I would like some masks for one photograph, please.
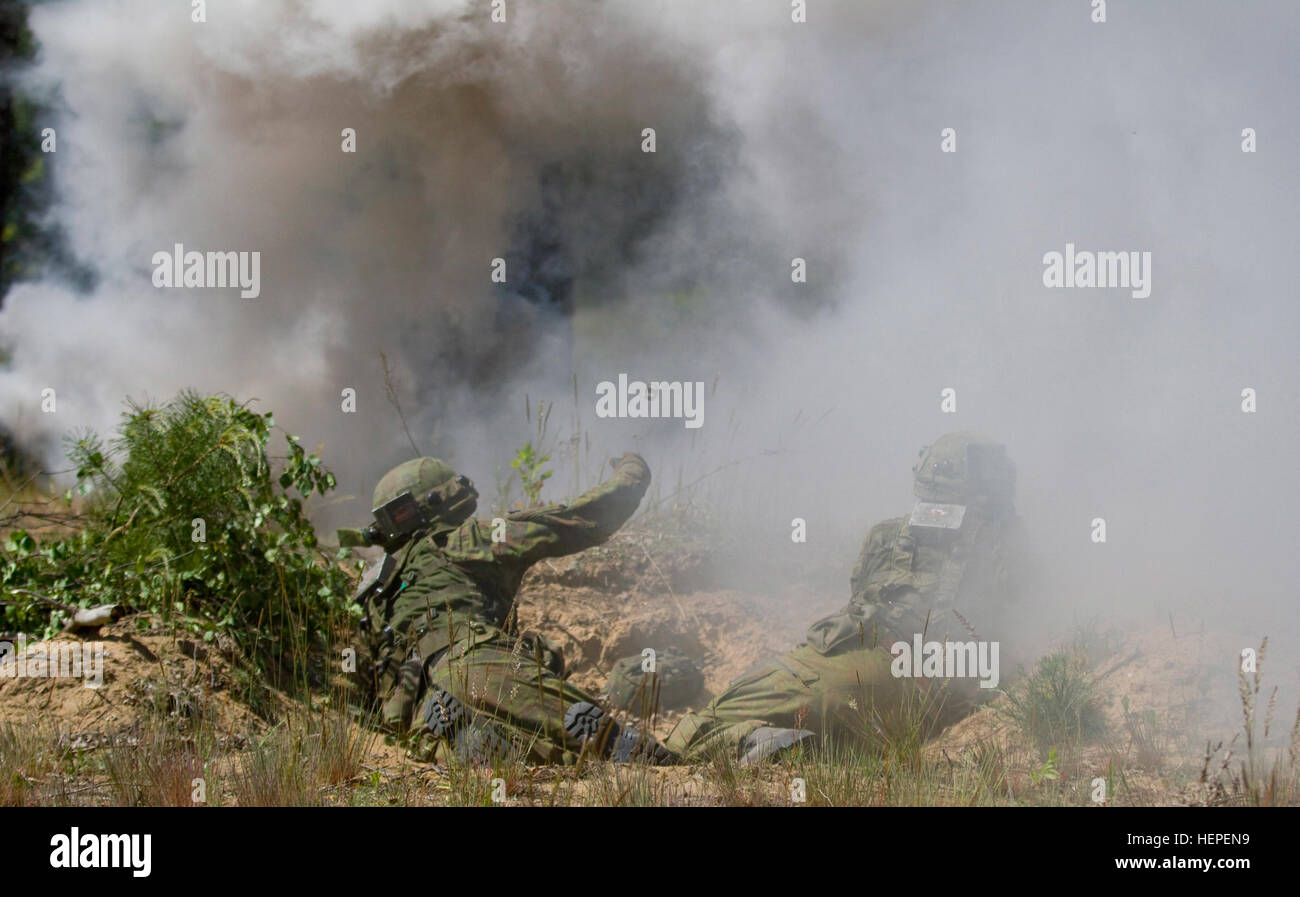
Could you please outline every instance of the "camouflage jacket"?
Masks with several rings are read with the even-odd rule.
[[[845,608],[812,624],[805,642],[826,655],[846,645],[869,647],[898,640],[911,641],[915,634],[925,633],[926,640],[994,638],[1008,609],[1017,602],[1023,586],[1018,568],[1022,545],[1020,518],[1011,516],[997,520],[968,518],[959,533],[947,536],[924,532],[903,517],[886,520],[870,528],[851,576],[851,600]]]
[[[457,642],[513,628],[514,599],[526,570],[540,559],[574,553],[604,542],[633,514],[649,484],[650,472],[641,457],[630,453],[621,459],[612,477],[565,506],[558,504],[512,513],[494,520],[471,519],[453,529],[423,533],[385,560],[392,569],[382,574],[369,591],[358,596],[365,615],[361,626],[375,697],[384,703],[384,722],[395,729],[403,728],[418,694],[423,668]],[[394,701],[393,690],[400,685],[404,694]]]

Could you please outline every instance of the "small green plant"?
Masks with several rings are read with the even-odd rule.
[[[1086,654],[1075,648],[1050,653],[1039,660],[1031,674],[1023,677],[1005,693],[1008,699],[1004,713],[1041,747],[1045,747],[1095,738],[1106,729],[1096,683],[1089,666]]]
[[[526,507],[531,508],[541,504],[540,494],[545,482],[553,475],[553,471],[542,469],[551,459],[551,453],[539,453],[529,440],[525,442],[511,462],[511,467],[518,472],[527,503]]]
[[[1130,738],[1130,744],[1136,751],[1136,757],[1140,766],[1152,769],[1158,769],[1167,750],[1157,714],[1152,708],[1142,712],[1131,711],[1128,695],[1121,700],[1125,726]]]
[[[1031,769],[1029,773],[1031,781],[1034,787],[1039,787],[1043,782],[1059,780],[1057,749],[1053,747],[1049,749],[1047,760],[1037,770]]]

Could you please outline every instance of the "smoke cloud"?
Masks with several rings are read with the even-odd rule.
[[[503,25],[481,3],[210,3],[206,24],[148,0],[41,5],[31,19],[44,53],[32,83],[60,90],[58,218],[101,279],[91,296],[42,282],[13,290],[0,317],[12,363],[0,374],[2,420],[34,443],[79,426],[111,427],[124,395],[166,397],[183,385],[256,398],[309,444],[320,443],[351,501],[319,512],[331,523],[364,519],[373,482],[412,451],[384,389],[384,352],[420,451],[448,456],[488,493],[520,443],[534,433],[538,401],[554,402],[558,492],[589,485],[604,458],[631,447],[648,455],[661,496],[700,478],[754,553],[747,563],[803,577],[815,557],[842,589],[866,527],[910,507],[910,466],[920,446],[949,429],[973,429],[1005,442],[1019,467],[1020,508],[1054,583],[1029,615],[1052,622],[1117,612],[1277,633],[1293,629],[1296,573],[1297,312],[1290,262],[1297,228],[1296,17],[1287,2],[1115,4],[1105,25],[1090,22],[1088,4],[818,3],[795,25],[785,4],[513,2]],[[232,291],[154,289],[149,258],[177,243],[193,249],[261,251],[262,297],[243,301]],[[596,384],[617,377],[706,383],[704,425],[595,417]],[[1078,250],[1151,252],[1151,291],[1045,288],[1043,255]],[[789,539],[791,518],[806,518],[814,554]],[[58,389],[58,414],[39,413],[42,388]],[[342,389],[357,389],[357,413],[340,412]],[[356,129],[357,153],[341,152],[342,129]],[[793,259],[806,260],[807,283],[791,282]],[[1091,541],[1095,517],[1106,518],[1107,543]],[[1256,390],[1258,412],[1242,412],[1242,390]],[[1244,128],[1258,134],[1258,152],[1242,152]],[[956,413],[941,411],[942,390],[955,390]],[[506,283],[489,279],[496,258],[505,260]],[[954,129],[956,152],[940,151],[945,128]],[[655,129],[656,152],[643,152],[644,128]],[[1273,649],[1295,667],[1293,640]]]

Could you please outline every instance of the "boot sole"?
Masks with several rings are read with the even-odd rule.
[[[565,713],[564,728],[567,735],[585,746],[594,743],[605,758],[617,763],[627,763],[639,760],[646,761],[656,765],[668,765],[675,761],[676,757],[651,736],[642,734],[632,727],[623,728],[597,705],[586,701],[572,704]]]

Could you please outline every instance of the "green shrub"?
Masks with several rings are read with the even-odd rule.
[[[303,499],[313,493],[324,495],[335,486],[335,478],[291,436],[287,436],[287,457],[272,459],[266,451],[274,423],[271,414],[257,414],[227,396],[204,396],[186,391],[159,408],[129,403],[111,447],[91,431],[72,441],[68,453],[77,470],[77,485],[69,496],[81,505],[62,535],[38,539],[22,528],[9,532],[3,547],[4,627],[48,636],[63,625],[70,609],[114,602],[182,626],[210,641],[224,633],[264,670],[301,674],[308,649],[322,644],[333,623],[347,612],[347,575],[318,549],[313,528],[305,513]],[[273,459],[281,472],[276,482],[271,475]]]

